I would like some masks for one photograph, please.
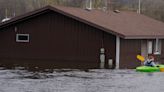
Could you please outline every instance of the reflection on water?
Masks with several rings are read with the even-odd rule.
[[[164,73],[157,72],[155,73],[147,73],[137,72],[134,70],[122,70],[92,69],[85,70],[73,69],[48,69],[40,70],[36,66],[36,69],[31,69],[23,67],[14,67],[11,69],[7,69],[4,67],[0,67],[0,92],[163,92],[164,88]]]
[[[148,76],[153,76],[154,73],[147,73]]]

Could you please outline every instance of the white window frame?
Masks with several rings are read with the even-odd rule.
[[[29,34],[16,34],[16,42],[29,42]],[[21,40],[20,41],[19,36],[27,36],[27,40]]]
[[[149,54],[153,54],[153,41],[152,40],[148,40],[147,43],[147,53]]]
[[[162,43],[160,39],[156,39],[154,46],[155,47],[154,52],[155,55],[160,55],[161,53],[161,49],[162,51],[161,47]]]

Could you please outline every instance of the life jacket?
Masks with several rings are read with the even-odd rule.
[[[151,61],[149,62],[147,62],[147,64],[151,64],[153,62]]]
[[[146,64],[146,66],[153,66],[152,63],[154,61],[149,61],[151,62],[147,61]]]

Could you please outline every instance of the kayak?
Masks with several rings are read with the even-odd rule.
[[[158,65],[154,67],[148,66],[140,66],[136,68],[136,71],[143,72],[161,72],[159,71],[164,72],[163,69],[164,69],[164,65]]]

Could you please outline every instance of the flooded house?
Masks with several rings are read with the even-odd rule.
[[[135,12],[121,11],[112,11],[104,12],[99,10],[83,9],[70,7],[54,6],[47,6],[42,8],[13,18],[7,21],[0,23],[0,63],[8,65],[9,64],[19,64],[27,66],[33,66],[37,65],[41,67],[66,68],[118,68],[122,69],[129,68],[134,68],[142,64],[137,60],[136,55],[140,54],[146,57],[149,54],[155,54],[159,63],[164,63],[164,23]]]

